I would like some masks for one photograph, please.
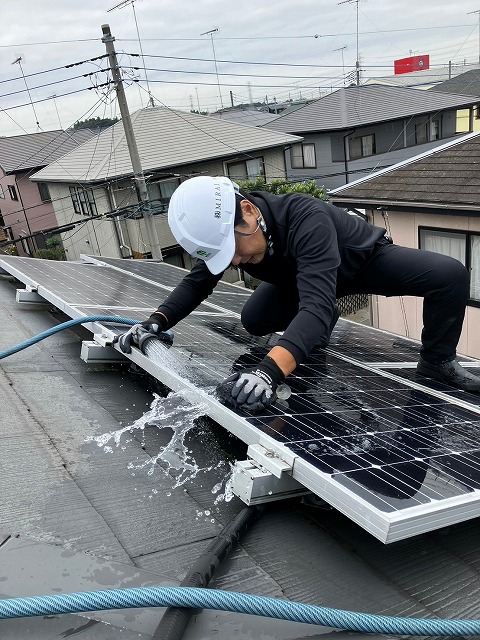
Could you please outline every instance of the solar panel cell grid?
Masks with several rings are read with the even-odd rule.
[[[375,372],[370,363],[416,361],[418,344],[379,331],[340,320],[327,351],[314,351],[287,380],[292,392],[290,397],[255,415],[236,411],[252,430],[265,435],[310,465],[318,474],[318,492],[321,496],[325,478],[341,489],[348,500],[353,496],[359,501],[358,512],[367,509],[396,516],[404,512],[406,521],[427,506],[476,495],[480,512],[480,398],[431,382],[432,386],[472,402],[464,406],[448,401],[448,395],[439,396],[411,385],[410,381],[418,382],[413,369],[394,369],[394,374]],[[63,263],[26,259],[6,259],[5,264],[21,268],[27,277],[42,284],[48,292],[65,300],[75,312],[87,315],[121,315],[142,321],[183,275],[182,271],[165,264],[117,260],[111,265]],[[279,339],[276,334],[258,338],[250,335],[243,329],[238,316],[244,294],[230,293],[231,286],[221,283],[214,302],[226,312],[210,305],[213,296],[174,328],[175,338],[170,357],[181,364],[183,375],[200,387],[213,392],[217,383],[232,372],[258,363]]]

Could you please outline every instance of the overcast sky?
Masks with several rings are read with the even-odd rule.
[[[112,87],[97,87],[108,80],[105,60],[88,61],[105,53],[101,25],[108,23],[115,38],[115,45],[124,73],[130,112],[148,104],[149,92],[155,104],[187,110],[214,111],[222,106],[254,100],[278,100],[317,97],[349,82],[348,74],[354,70],[357,52],[357,2],[329,0],[278,0],[274,2],[214,0],[138,0],[107,11],[119,4],[109,0],[12,0],[2,6],[2,34],[0,40],[0,134],[9,136],[68,127],[88,117],[111,117],[119,114]],[[363,78],[393,75],[393,60],[413,55],[430,54],[431,72],[444,68],[450,61],[456,64],[477,64],[479,59],[479,13],[479,0],[420,2],[416,0],[359,0],[358,5],[358,47]],[[200,35],[217,28],[213,34]]]

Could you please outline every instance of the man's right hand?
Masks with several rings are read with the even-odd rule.
[[[141,323],[134,325],[126,332],[117,336],[114,342],[118,343],[120,350],[126,354],[130,354],[132,349],[132,345],[141,349],[144,342],[147,337],[154,337],[166,344],[169,348],[173,343],[173,333],[162,329],[158,315],[153,314],[148,319]]]

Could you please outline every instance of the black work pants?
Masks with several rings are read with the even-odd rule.
[[[352,294],[362,293],[389,296],[414,296],[423,297],[423,324],[421,354],[426,361],[435,362],[454,359],[462,328],[466,305],[469,295],[469,275],[465,267],[455,259],[433,252],[384,243],[376,247],[366,263],[351,280],[343,280],[339,277],[337,287],[337,297]],[[285,330],[298,312],[298,290],[266,283],[262,283],[250,297],[242,312],[242,321],[246,329],[254,335],[262,335]]]

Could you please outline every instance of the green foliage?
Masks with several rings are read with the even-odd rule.
[[[65,254],[63,249],[51,249],[45,248],[37,250],[34,254],[34,258],[38,258],[52,260],[65,260]]]
[[[37,250],[34,255],[34,258],[48,259],[51,260],[65,260],[66,258],[61,239],[60,235],[54,235],[47,239],[46,240],[46,248]]]
[[[6,254],[8,255],[17,256],[18,252],[17,248],[15,244],[10,244],[3,247],[2,246],[2,251]]]
[[[259,191],[264,191],[278,195],[298,193],[307,194],[319,199],[325,199],[325,191],[323,187],[317,187],[315,180],[311,180],[299,182],[291,182],[286,179],[276,179],[269,183],[265,183],[263,178],[260,177],[255,180],[238,182],[240,189],[246,192]]]
[[[101,129],[109,127],[118,122],[118,118],[104,118],[96,117],[81,121],[78,121],[73,125],[73,129],[76,130],[88,128],[93,129]]]

